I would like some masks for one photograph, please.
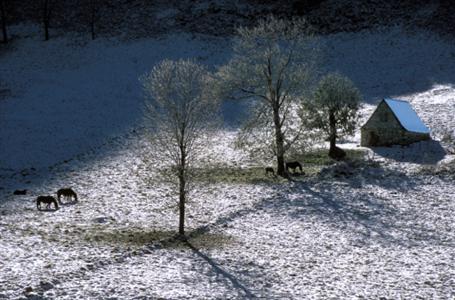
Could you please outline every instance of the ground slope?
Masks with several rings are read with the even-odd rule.
[[[303,177],[288,183],[266,179],[262,174],[245,182],[219,181],[199,182],[188,208],[188,229],[191,234],[190,245],[173,242],[177,216],[174,195],[167,184],[148,180],[153,175],[155,165],[150,161],[147,140],[141,128],[141,90],[137,78],[162,58],[192,57],[213,67],[229,57],[226,40],[199,36],[171,35],[155,40],[140,40],[121,44],[114,40],[85,41],[67,37],[44,43],[31,36],[18,40],[9,51],[0,57],[0,74],[8,92],[0,100],[0,177],[0,297],[15,299],[27,297],[68,299],[111,298],[230,299],[254,297],[308,299],[346,298],[392,298],[449,299],[455,296],[455,284],[453,175],[435,176],[419,171],[423,165],[440,163],[454,158],[423,143],[407,148],[379,149],[350,176],[333,177],[332,168],[315,177]],[[382,31],[330,35],[321,39],[326,55],[324,69],[339,71],[351,77],[366,98],[362,111],[365,119],[383,96],[409,99],[436,139],[454,129],[453,111],[455,103],[453,45],[427,33],[404,33],[399,27]],[[256,165],[244,153],[233,148],[236,126],[236,105],[230,104],[223,110],[230,126],[217,133],[215,146],[208,151],[210,161],[234,168]],[[36,195],[53,193],[62,186],[71,186],[80,194],[80,202],[64,205],[56,212],[37,212],[33,201]],[[344,147],[359,144],[359,134],[346,140]],[[30,190],[26,196],[12,196],[15,188]]]

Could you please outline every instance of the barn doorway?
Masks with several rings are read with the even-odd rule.
[[[370,146],[377,146],[379,141],[379,136],[374,132],[372,131],[368,133],[367,138],[367,144]]]

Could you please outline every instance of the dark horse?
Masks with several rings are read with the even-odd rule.
[[[301,169],[300,170],[300,173],[302,173],[302,166],[298,161],[294,161],[292,162],[286,162],[285,165],[286,171],[290,172],[289,171],[289,169],[292,169],[294,174],[297,168]]]
[[[273,176],[276,176],[273,168],[271,167],[266,167],[265,170],[266,177],[270,172]]]
[[[57,191],[57,197],[60,204],[62,204],[61,199],[62,195],[63,196],[66,198],[73,198],[76,202],[78,201],[77,194],[70,188],[62,188]]]
[[[56,199],[52,196],[38,196],[36,200],[37,208],[39,210],[41,210],[41,205],[42,203],[46,204],[46,209],[49,210],[52,203],[54,205],[54,209],[57,210],[58,208],[58,204]]]

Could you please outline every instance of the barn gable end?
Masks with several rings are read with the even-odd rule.
[[[361,129],[361,146],[388,146],[396,144],[401,145],[408,145],[415,142],[430,139],[429,131],[412,108],[408,102],[402,100],[390,99],[383,99],[378,106],[372,115]]]

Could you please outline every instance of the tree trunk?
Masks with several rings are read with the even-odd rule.
[[[95,38],[95,25],[93,20],[91,23],[91,39],[94,40],[95,40],[96,36]]]
[[[96,36],[95,35],[95,24],[97,8],[96,5],[95,0],[90,0],[90,26],[91,36],[92,40],[95,40]]]
[[[0,10],[1,18],[2,22],[1,22],[3,37],[3,43],[7,43],[8,42],[8,38],[6,24],[6,13],[5,0],[0,0]]]
[[[45,41],[48,41],[49,39],[49,22],[47,21],[44,22],[45,37]]]
[[[278,107],[274,107],[273,111],[273,115],[275,130],[276,155],[277,163],[277,174],[280,176],[288,178],[287,173],[285,169],[284,154],[284,139],[283,134],[281,128],[281,122],[279,114],[279,110]]]
[[[43,9],[43,22],[45,37],[45,41],[48,41],[49,39],[49,20],[50,16],[49,9],[49,0],[44,0]]]
[[[333,112],[329,112],[329,140],[330,142],[329,157],[336,160],[341,160],[345,158],[346,156],[346,152],[342,149],[337,147],[336,144],[336,140],[337,136],[336,131],[336,122],[335,113]]]
[[[185,145],[184,143],[185,129],[184,125],[181,129],[181,140],[179,141],[180,153],[179,172],[178,176],[179,180],[179,235],[183,237],[185,232],[184,230],[185,212],[185,205],[186,195],[185,191],[186,187],[186,173],[185,175],[186,167],[186,154],[187,156]]]
[[[330,146],[329,153],[334,153],[336,146],[336,123],[335,116],[333,112],[330,112],[329,115],[329,136]]]
[[[179,175],[179,235],[184,236],[185,231],[184,230],[185,210],[185,187],[186,181],[182,170]]]
[[[329,138],[330,142],[329,157],[338,160],[340,160],[346,157],[346,152],[342,149],[337,147],[336,144],[337,133],[336,126],[335,112],[330,112],[329,115],[329,130],[330,130],[329,134],[330,134]]]

